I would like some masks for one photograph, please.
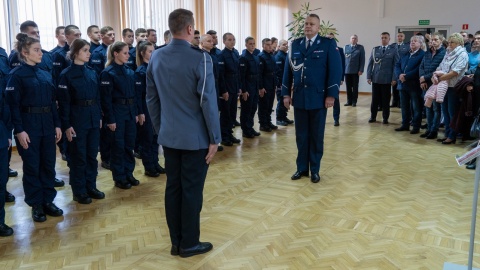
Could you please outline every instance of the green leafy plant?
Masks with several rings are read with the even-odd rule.
[[[310,9],[310,3],[308,2],[302,5],[300,11],[292,13],[293,17],[293,21],[286,25],[286,26],[291,34],[289,40],[299,38],[304,36],[304,28],[305,18],[314,11],[321,9],[322,8]],[[324,22],[326,21],[322,20],[321,21],[319,32],[320,36],[325,36],[332,33],[336,36],[338,32],[336,28],[334,28],[330,21]]]

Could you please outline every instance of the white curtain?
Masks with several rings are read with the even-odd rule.
[[[11,40],[10,33],[9,25],[8,6],[8,0],[0,0],[0,14],[4,14],[4,15],[0,20],[0,47],[4,48],[7,52],[8,54],[10,51],[10,46],[12,42]]]
[[[277,0],[257,0],[257,34],[259,39],[257,47],[261,48],[261,39],[275,37],[280,40],[283,39],[288,40],[288,29],[286,26],[288,23],[288,12],[287,1]]]
[[[104,24],[102,20],[102,6],[100,2],[102,0],[64,0],[63,2],[64,26],[72,24],[78,26],[82,33],[82,38],[89,41],[87,33],[87,28],[91,25],[97,25],[101,28]]]

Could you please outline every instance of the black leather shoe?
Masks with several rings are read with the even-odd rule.
[[[44,212],[43,206],[41,205],[33,205],[32,208],[32,217],[35,222],[42,222],[46,221],[46,216]]]
[[[0,236],[5,237],[10,236],[14,233],[13,229],[5,224],[0,224]]]
[[[473,170],[477,169],[476,168],[476,164],[474,163],[472,164],[470,164],[466,166],[466,169]]]
[[[422,129],[426,129],[428,126],[428,124],[423,124],[423,126],[422,124],[420,128]]]
[[[224,150],[223,146],[219,145],[217,149],[218,152],[220,152]]]
[[[278,120],[276,122],[277,126],[288,126],[288,123],[286,121]]]
[[[125,180],[123,181],[113,181],[115,182],[115,186],[122,189],[129,189],[133,186],[130,183]]]
[[[427,130],[426,132],[420,135],[421,138],[425,138],[429,136],[430,132]]]
[[[155,170],[145,170],[144,174],[149,177],[159,177],[160,175],[160,173]]]
[[[207,242],[200,242],[199,244],[193,247],[185,249],[181,248],[179,248],[179,256],[183,258],[201,254],[203,254],[212,250],[213,246],[211,243]]]
[[[287,118],[285,118],[285,122],[287,122],[289,124],[293,124],[294,122],[294,120],[291,120]]]
[[[370,118],[368,121],[368,123],[372,123],[376,122],[376,119],[374,118]]]
[[[140,159],[142,159],[142,157],[140,153],[140,152],[135,151],[133,154],[135,158]]]
[[[353,105],[349,103],[345,103],[344,106],[351,106]]]
[[[384,124],[389,124],[388,120],[385,119],[381,122]]]
[[[260,126],[260,131],[269,132],[273,131],[272,130],[269,126]]]
[[[352,103],[352,107],[356,107],[356,103]]]
[[[233,146],[233,142],[229,141],[222,141],[221,144],[225,146]]]
[[[52,202],[53,203],[45,203],[43,206],[44,211],[47,215],[56,217],[64,215],[63,214],[63,210],[62,210],[59,208]]]
[[[9,172],[8,176],[10,177],[14,177],[18,176],[18,172],[9,168]]]
[[[140,183],[139,179],[138,181],[134,176],[127,176],[127,181],[133,186],[138,186]]]
[[[416,134],[420,133],[420,130],[417,128],[415,128],[411,130],[410,133],[411,134]]]
[[[167,173],[166,172],[164,168],[158,164],[155,166],[155,169],[158,173],[163,174]]]
[[[260,136],[261,134],[261,133],[254,130],[252,130],[252,134],[255,136]]]
[[[241,126],[241,123],[236,120],[235,119],[234,126]]]
[[[311,182],[314,183],[318,183],[320,181],[320,177],[318,173],[312,173],[311,176]]]
[[[5,191],[5,202],[14,202],[15,200],[15,196],[9,192],[7,191]]]
[[[102,161],[101,163],[101,167],[105,168],[103,169],[111,170],[110,165],[110,163],[105,161]]]
[[[448,138],[439,138],[435,141],[440,142],[442,142]]]
[[[303,176],[307,177],[309,176],[308,171],[297,171],[291,176],[291,180],[297,180],[301,178]]]
[[[241,142],[241,140],[237,138],[232,135],[230,137],[230,141],[235,144],[240,144]]]
[[[452,140],[451,139],[447,139],[443,141],[442,140],[442,144],[448,145],[449,144],[455,144],[456,143],[456,139]]]
[[[339,121],[334,121],[334,126],[339,126],[339,124],[340,126]]]
[[[81,204],[90,204],[92,202],[92,198],[87,194],[81,194],[79,195],[73,195],[73,200],[76,201]]]
[[[62,180],[55,178],[54,183],[54,187],[61,187],[65,186],[65,182]]]
[[[105,198],[105,194],[97,189],[95,187],[94,189],[88,190],[87,189],[87,193],[91,198],[96,199],[103,199]]]
[[[254,134],[246,132],[245,131],[242,135],[242,137],[249,138],[253,138],[256,136]]]
[[[170,253],[172,256],[178,256],[179,254],[179,250],[178,246],[172,245]]]
[[[395,131],[409,131],[409,127],[405,127],[401,126],[401,127],[395,129]]]
[[[430,132],[428,136],[427,135],[426,139],[436,139],[438,135],[438,132]]]
[[[271,123],[269,123],[269,127],[273,130],[277,130],[278,128],[278,126],[274,125]]]
[[[61,157],[63,161],[67,161],[67,157],[65,153],[61,153]]]

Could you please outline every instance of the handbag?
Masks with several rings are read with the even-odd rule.
[[[470,136],[476,138],[480,138],[480,108],[475,117],[470,130]]]

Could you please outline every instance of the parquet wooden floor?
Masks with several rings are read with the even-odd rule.
[[[201,217],[201,240],[213,242],[214,250],[206,254],[184,259],[169,255],[170,246],[164,208],[165,176],[150,178],[144,176],[142,163],[138,159],[135,176],[141,180],[141,185],[130,190],[121,190],[114,187],[109,170],[99,169],[98,188],[106,193],[106,198],[85,206],[73,202],[70,187],[59,188],[55,203],[65,211],[64,217],[49,217],[45,223],[33,223],[29,207],[23,202],[24,196],[21,184],[21,161],[15,152],[11,168],[19,170],[20,176],[10,179],[7,189],[17,197],[16,202],[6,204],[6,222],[16,230],[14,236],[0,239],[0,269],[244,269],[442,269],[444,261],[460,264],[467,264],[470,218],[474,173],[456,165],[454,155],[463,152],[467,143],[447,146],[406,133],[393,131],[400,124],[400,109],[392,109],[389,125],[378,123],[368,124],[370,96],[361,96],[357,108],[342,106],[340,126],[334,128],[330,109],[328,117],[325,140],[325,152],[321,168],[321,183],[313,184],[306,178],[291,182],[290,177],[295,170],[296,153],[294,127],[280,127],[277,132],[265,133],[254,139],[245,139],[240,146],[229,147],[218,153],[209,171],[204,194],[204,205]],[[68,182],[66,163],[57,157],[57,175]],[[480,267],[478,239],[474,267]],[[236,128],[235,135],[241,139],[241,130]]]

